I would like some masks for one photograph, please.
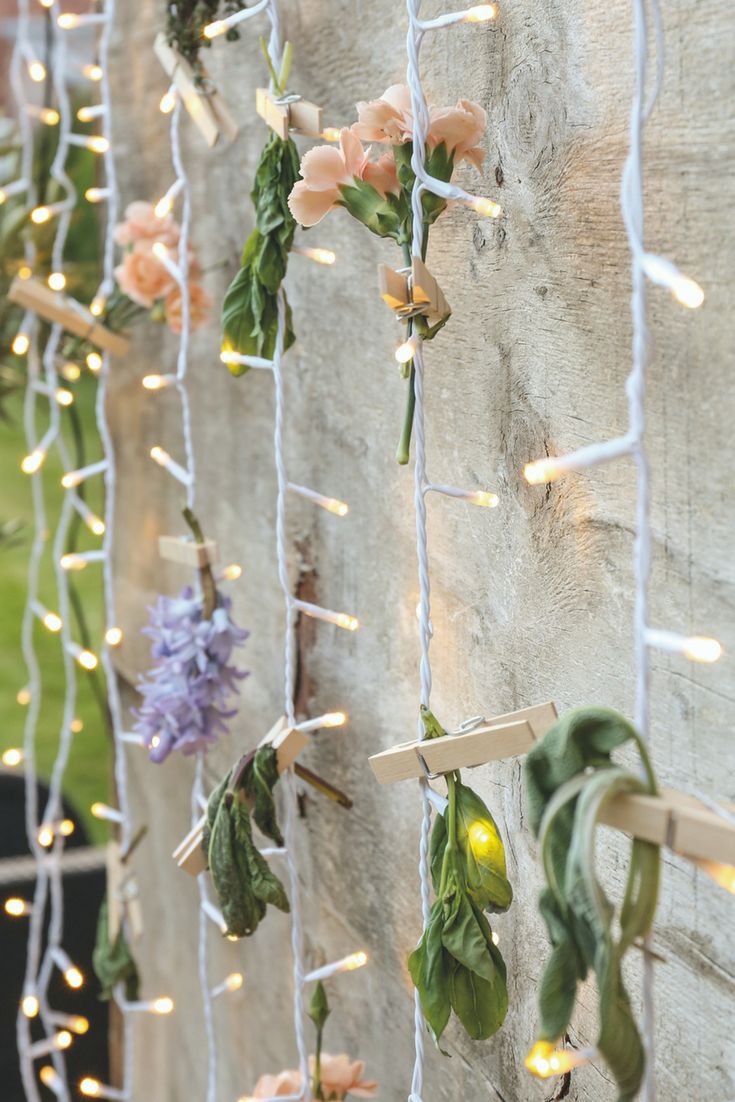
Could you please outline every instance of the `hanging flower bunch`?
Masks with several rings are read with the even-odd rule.
[[[179,750],[188,755],[207,749],[229,730],[227,722],[238,710],[227,708],[228,697],[238,692],[237,684],[248,675],[231,664],[233,650],[248,638],[248,632],[236,626],[230,618],[231,601],[217,592],[214,610],[207,616],[202,598],[187,586],[177,598],[161,596],[150,610],[150,626],[142,630],[152,638],[153,669],[140,678],[139,689],[144,701],[136,713],[135,731],[142,735],[151,760],[157,763],[164,761],[172,750]]]
[[[197,82],[203,82],[206,78],[199,55],[201,49],[211,47],[211,39],[203,33],[206,26],[221,18],[239,11],[242,6],[238,0],[166,0],[166,34],[168,43],[178,51],[192,65]],[[241,37],[237,27],[230,27],[225,36],[227,41],[237,41]]]
[[[409,88],[404,84],[391,85],[379,100],[357,103],[358,121],[349,129],[342,129],[339,146],[318,146],[306,152],[300,164],[301,179],[293,186],[288,203],[295,220],[306,228],[318,224],[331,210],[341,206],[378,236],[391,238],[402,248],[405,265],[410,266],[413,231],[411,200],[415,177],[411,164],[413,120]],[[457,165],[465,159],[480,170],[486,152],[480,146],[486,127],[486,112],[476,103],[461,99],[455,107],[430,107],[425,166],[430,176],[449,182]],[[426,256],[429,228],[446,208],[447,200],[427,192],[422,195],[423,221],[422,258]],[[413,414],[413,367],[411,359],[403,367],[404,376],[411,379],[406,420],[397,456],[399,463],[407,463]],[[425,317],[418,315],[408,320],[409,334],[413,331],[430,340],[446,322],[446,316],[430,325]],[[372,160],[372,146],[364,147],[364,141],[391,148]]]
[[[316,1028],[316,1053],[309,1058],[312,1097],[319,1102],[344,1102],[348,1095],[366,1098],[373,1097],[378,1087],[378,1082],[363,1080],[365,1065],[363,1061],[352,1061],[346,1054],[332,1055],[322,1051],[322,1039],[325,1022],[331,1012],[323,985],[320,981],[316,986],[308,1012]],[[287,1069],[275,1075],[269,1074],[261,1076],[256,1085],[252,1096],[255,1100],[297,1095],[303,1088],[302,1074],[296,1069]]]

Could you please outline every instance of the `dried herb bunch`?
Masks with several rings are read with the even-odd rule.
[[[201,70],[199,52],[202,47],[210,47],[211,41],[203,35],[203,29],[207,24],[240,10],[243,5],[237,0],[169,0],[166,6],[167,21],[166,26],[166,34],[169,45],[173,47],[197,70]],[[236,41],[241,36],[235,26],[226,32],[227,41]]]

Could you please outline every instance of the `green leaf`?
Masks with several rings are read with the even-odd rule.
[[[466,968],[489,981],[493,980],[495,973],[495,965],[488,951],[487,942],[482,922],[487,922],[481,912],[474,909],[467,895],[457,891],[448,911],[445,904],[445,919],[442,931],[442,944],[449,954]]]
[[[115,942],[111,942],[109,937],[108,916],[108,904],[106,898],[101,905],[98,920],[96,942],[93,954],[93,968],[101,986],[101,999],[106,1001],[112,998],[115,987],[119,984],[124,984],[126,1000],[137,1001],[139,993],[139,978],[138,971],[121,927]]]
[[[487,806],[473,790],[458,782],[456,786],[457,830],[457,841],[464,864],[464,871],[468,892],[476,907],[495,912],[507,911],[513,899],[512,888],[507,878],[504,848],[497,826]]]
[[[273,791],[279,778],[276,750],[271,746],[264,746],[257,750],[251,768],[241,781],[245,794],[253,801],[253,819],[262,833],[280,847],[284,844],[283,837],[278,825]]]
[[[441,902],[437,901],[433,906],[427,926],[416,950],[409,956],[408,963],[409,972],[420,996],[422,1012],[437,1042],[445,1029],[451,1010],[449,992],[449,973],[450,963],[442,945],[442,932],[444,917]]]
[[[476,1040],[484,1040],[495,1034],[501,1027],[507,1014],[508,1000],[504,969],[496,969],[492,981],[485,979],[455,961],[449,979],[449,989],[451,1006],[471,1039]]]
[[[339,185],[340,198],[338,203],[346,208],[353,217],[362,223],[375,234],[382,237],[390,237],[399,242],[402,238],[402,223],[396,203],[384,197],[372,186],[355,176],[352,185]]]

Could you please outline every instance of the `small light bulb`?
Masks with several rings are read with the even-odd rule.
[[[32,277],[32,269],[27,265],[21,265],[17,273],[18,277],[22,280],[26,280]]]
[[[415,337],[411,337],[400,345],[395,351],[395,359],[400,364],[408,363],[413,357],[417,348],[417,342]]]
[[[62,272],[54,272],[49,275],[47,282],[49,286],[52,290],[59,291],[63,290],[66,285],[66,278]]]
[[[71,382],[77,381],[81,375],[81,370],[79,366],[72,362],[67,362],[61,366],[60,372],[64,379]]]
[[[60,1050],[65,1050],[71,1046],[73,1039],[71,1032],[67,1030],[61,1030],[55,1034],[53,1041],[54,1047]]]
[[[735,866],[703,859],[696,861],[696,864],[720,886],[731,894],[735,894]]]
[[[9,748],[3,752],[1,758],[3,765],[9,768],[14,768],[21,764],[24,759],[24,753],[22,749],[18,748]]]
[[[242,575],[242,565],[235,563],[231,563],[226,566],[223,571],[223,577],[228,581],[234,581],[239,579]]]
[[[45,613],[42,619],[43,624],[50,632],[55,633],[59,632],[62,627],[62,619],[55,613],[50,611]]]
[[[168,1015],[174,1010],[174,1001],[169,997],[161,997],[154,1000],[153,1005],[153,1009],[156,1014],[163,1015]]]
[[[83,668],[90,671],[95,669],[98,664],[98,659],[90,650],[83,648],[79,653],[77,657],[78,664]]]
[[[336,712],[328,713],[322,717],[322,726],[326,728],[337,727],[344,725],[347,721],[348,717],[346,713],[340,711]]]
[[[39,1012],[39,1003],[38,998],[34,995],[30,994],[23,997],[21,1007],[23,1014],[28,1018],[33,1018],[37,1016]]]
[[[84,977],[82,973],[77,967],[72,965],[64,970],[64,977],[68,986],[74,989],[78,989],[82,987],[84,983]]]
[[[313,248],[310,254],[311,258],[318,263],[328,266],[333,265],[336,261],[336,254],[334,251],[324,248]]]
[[[50,1065],[45,1065],[39,1069],[39,1077],[44,1086],[48,1087],[49,1089],[54,1090],[62,1084],[59,1076],[55,1069]]]
[[[337,127],[326,127],[321,133],[321,137],[324,141],[333,142],[339,142],[341,135],[341,128]]]
[[[80,22],[79,16],[75,13],[61,13],[57,18],[57,23],[60,28],[65,30],[74,29],[79,26]]]
[[[161,98],[159,105],[159,109],[162,114],[170,114],[174,109],[176,101],[175,94],[169,89]]]
[[[105,299],[103,296],[97,295],[92,299],[89,309],[91,314],[95,317],[101,316],[105,308]]]
[[[100,202],[107,197],[107,188],[91,187],[85,190],[84,196],[87,201],[91,203],[96,203]]]
[[[78,109],[76,116],[79,121],[84,122],[91,122],[97,115],[98,113],[93,106],[83,106]]]
[[[683,652],[690,660],[706,664],[718,661],[723,652],[722,646],[717,639],[701,636],[692,636],[686,640],[683,648]]]
[[[43,825],[39,830],[37,836],[37,840],[40,846],[44,848],[50,848],[54,840],[53,830],[47,825]]]
[[[79,1090],[84,1096],[91,1097],[98,1097],[101,1089],[101,1085],[99,1081],[92,1077],[84,1077],[79,1084]]]
[[[467,201],[469,206],[477,213],[485,217],[496,218],[503,214],[501,206],[495,202],[485,197],[473,197]]]
[[[100,801],[96,801],[91,805],[90,810],[91,814],[96,818],[101,819],[105,818],[107,810],[107,805]]]
[[[227,992],[233,992],[238,990],[242,987],[244,980],[243,975],[237,971],[228,975],[224,981]]]
[[[499,498],[497,494],[485,491],[476,491],[468,499],[471,503],[481,507],[490,508],[498,507],[499,502]]]
[[[85,519],[88,527],[92,533],[98,536],[102,536],[105,532],[106,528],[105,522],[99,517],[94,514],[91,514]]]
[[[204,27],[203,32],[204,36],[210,40],[227,32],[228,28],[228,23],[224,20],[215,20]]]
[[[99,372],[102,366],[102,358],[100,354],[94,351],[87,354],[86,359],[86,363],[89,370],[93,373]]]
[[[21,470],[27,474],[32,474],[39,470],[43,463],[46,457],[46,451],[40,448],[35,449],[21,460]]]
[[[365,951],[358,951],[347,958],[344,965],[344,970],[349,971],[358,969],[367,964],[368,956]]]
[[[704,291],[697,282],[690,278],[685,276],[680,276],[675,282],[672,287],[672,293],[677,301],[682,305],[691,309],[695,309],[701,306],[704,300]]]
[[[79,555],[74,553],[69,553],[61,556],[60,561],[61,568],[67,571],[79,571],[85,569],[87,565],[86,560]]]
[[[33,906],[27,901],[18,897],[10,897],[4,901],[4,910],[9,916],[16,917],[21,917],[30,915]]]
[[[474,6],[467,10],[463,21],[469,23],[475,23],[491,21],[497,16],[497,10],[494,4],[483,4]]]
[[[44,65],[38,60],[33,60],[28,63],[28,73],[31,80],[37,83],[40,83],[44,81],[46,77],[46,70]]]
[[[11,345],[13,353],[19,356],[25,355],[30,347],[30,340],[27,334],[23,332],[19,332],[15,337]]]
[[[142,385],[146,390],[154,391],[163,388],[163,380],[161,375],[157,374],[150,374],[143,377],[142,381]]]
[[[349,506],[348,504],[337,499],[327,499],[325,505],[326,509],[330,512],[341,517],[346,516],[349,512]]]
[[[356,631],[359,627],[359,621],[356,617],[343,613],[338,613],[336,619],[337,626],[352,632]]]
[[[525,1067],[534,1075],[540,1078],[548,1078],[551,1072],[550,1062],[549,1058],[553,1052],[553,1045],[549,1042],[543,1041],[539,1041],[535,1043],[525,1059]]]
[[[53,7],[54,0],[39,0],[41,6],[47,9]]]
[[[154,212],[157,218],[161,219],[170,214],[173,206],[171,198],[167,195],[166,195],[159,199],[154,208]]]
[[[475,822],[470,827],[468,833],[470,840],[473,847],[481,849],[487,846],[491,839],[491,835],[486,826],[480,822]]]
[[[561,477],[562,471],[555,459],[551,458],[537,460],[525,465],[523,472],[525,478],[529,484],[534,485],[551,482]]]
[[[102,154],[107,152],[109,150],[110,146],[108,139],[100,135],[94,135],[86,138],[86,145],[91,151]]]
[[[57,125],[61,119],[58,111],[52,108],[47,108],[45,107],[40,109],[39,115],[40,119],[45,125],[52,126]]]
[[[89,1032],[90,1025],[89,1020],[85,1017],[81,1015],[72,1015],[69,1019],[69,1028],[79,1035],[83,1035]]]
[[[492,931],[491,935],[491,939],[494,945],[498,947],[500,940],[499,936],[496,931]]]
[[[162,466],[169,460],[170,456],[164,449],[159,446],[153,446],[150,451],[150,457],[157,463]]]
[[[72,392],[66,388],[58,387],[55,392],[55,397],[58,404],[64,407],[68,407],[72,405],[74,401],[74,396]]]
[[[75,825],[71,819],[63,819],[59,825],[59,831],[62,836],[67,837],[74,833]]]
[[[162,241],[156,241],[152,246],[152,253],[158,258],[162,260],[167,258],[169,253],[168,247]]]
[[[82,74],[88,79],[94,82],[100,82],[104,74],[101,65],[94,63],[87,64],[82,67]]]
[[[23,706],[27,706],[30,702],[32,698],[30,690],[28,687],[23,687],[16,693],[16,700],[19,705]]]
[[[51,211],[47,206],[43,205],[35,208],[31,213],[30,217],[34,224],[43,224],[49,221],[51,217]]]
[[[105,641],[110,646],[116,646],[121,643],[123,636],[122,630],[118,627],[109,627],[105,633]]]
[[[81,732],[84,728],[84,724],[81,718],[75,717],[70,724],[70,728],[71,732],[76,734]]]

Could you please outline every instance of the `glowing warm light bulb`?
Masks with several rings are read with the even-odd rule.
[[[152,391],[160,389],[164,386],[163,377],[159,374],[150,374],[143,377],[142,382],[142,386],[146,389]]]
[[[81,370],[79,366],[72,362],[68,362],[62,365],[60,372],[65,380],[73,382],[78,380],[81,375]]]
[[[92,122],[99,112],[92,106],[83,106],[78,109],[76,116],[79,121],[84,122]]]
[[[228,992],[233,992],[238,990],[243,986],[244,978],[242,974],[238,972],[234,972],[227,976],[224,982],[225,987]]]
[[[43,463],[46,457],[45,449],[37,448],[22,459],[20,466],[23,473],[32,474],[39,470]]]
[[[496,931],[492,931],[491,935],[491,939],[494,945],[498,947],[500,939]]]
[[[227,32],[228,28],[228,23],[224,20],[215,20],[204,27],[203,32],[204,36],[210,40]]]
[[[157,218],[162,219],[172,212],[173,204],[173,200],[169,195],[165,195],[155,204],[154,211]]]
[[[153,446],[150,451],[150,457],[157,463],[162,466],[170,459],[169,455],[161,446]]]
[[[31,213],[30,217],[34,224],[43,224],[49,221],[51,217],[51,211],[48,206],[43,205],[35,208]]]
[[[18,270],[17,275],[22,280],[26,280],[32,277],[32,269],[27,265],[21,265]]]
[[[69,1048],[72,1043],[73,1039],[71,1032],[67,1030],[61,1030],[55,1034],[53,1041],[55,1049],[62,1050]]]
[[[87,201],[91,203],[96,203],[100,202],[107,197],[107,188],[91,187],[85,190],[84,196]]]
[[[60,14],[57,18],[57,23],[60,28],[65,30],[77,28],[80,24],[81,20],[78,14],[69,12]]]
[[[400,345],[395,351],[395,359],[400,364],[408,363],[413,357],[417,348],[417,342],[415,337],[411,337]]]
[[[348,717],[346,713],[341,711],[328,713],[321,717],[321,725],[326,728],[337,727],[344,725],[347,721]]]
[[[501,206],[495,202],[485,197],[474,197],[467,203],[475,212],[485,217],[496,218],[503,214]]]
[[[14,768],[21,764],[24,759],[24,753],[22,749],[18,748],[9,748],[3,752],[1,758],[3,765],[9,768]]]
[[[108,139],[101,135],[92,135],[87,138],[85,144],[91,151],[102,154],[108,151],[110,147]]]
[[[235,563],[231,563],[226,566],[223,571],[223,576],[225,580],[232,581],[238,580],[242,575],[242,565]]]
[[[63,819],[59,824],[59,832],[62,836],[67,837],[74,833],[75,825],[71,819]]]
[[[55,397],[58,404],[64,407],[67,407],[72,405],[74,401],[74,396],[72,392],[66,388],[58,387],[55,392]]]
[[[337,626],[350,631],[356,631],[359,627],[359,621],[356,617],[343,613],[338,613],[336,619]]]
[[[152,251],[155,256],[160,259],[163,260],[167,258],[169,253],[168,247],[162,241],[156,241],[152,246]]]
[[[344,967],[345,972],[358,969],[367,964],[368,956],[365,951],[359,951],[345,958]]]
[[[80,555],[73,553],[69,553],[62,555],[59,561],[62,569],[69,571],[79,571],[86,568],[87,562]]]
[[[46,69],[42,62],[36,59],[33,59],[28,64],[28,72],[30,79],[37,83],[43,82],[46,78]]]
[[[92,1077],[84,1077],[79,1084],[79,1090],[84,1096],[91,1097],[98,1097],[101,1089],[101,1085],[99,1081]]]
[[[33,1018],[37,1016],[39,1012],[39,1002],[37,997],[31,993],[23,997],[21,1004],[21,1008],[24,1015],[28,1018]]]
[[[464,22],[471,23],[485,22],[493,20],[497,14],[497,10],[494,4],[484,4],[474,6],[467,10],[464,17]]]
[[[333,142],[339,142],[341,135],[341,128],[337,127],[326,127],[321,133],[321,137],[324,141]]]
[[[336,253],[329,249],[318,247],[309,249],[309,258],[322,265],[331,266],[336,262]]]
[[[691,278],[681,275],[676,280],[671,288],[673,296],[682,305],[691,309],[695,309],[701,306],[704,300],[704,292],[700,285]]]
[[[82,72],[85,77],[93,82],[97,82],[101,81],[104,74],[101,65],[92,62],[91,64],[87,64],[82,67]]]
[[[470,840],[473,846],[479,848],[486,846],[491,839],[491,835],[484,824],[480,822],[475,822],[470,827],[468,832]]]
[[[49,611],[42,616],[42,622],[49,632],[55,633],[61,630],[62,626],[62,620],[56,613]]]
[[[32,904],[22,898],[16,897],[10,897],[4,901],[4,910],[9,916],[16,917],[21,917],[30,915],[32,911]]]
[[[54,833],[50,826],[46,825],[42,825],[39,830],[37,836],[37,840],[40,846],[44,848],[48,848],[53,844],[54,838]]]
[[[717,662],[723,653],[722,646],[717,639],[701,636],[693,636],[686,639],[683,646],[683,652],[690,660],[707,664]]]
[[[32,698],[30,690],[28,687],[23,687],[16,693],[16,700],[19,705],[23,706],[27,706],[30,702]]]
[[[13,353],[20,356],[26,354],[30,345],[30,340],[27,334],[23,332],[19,332],[14,339],[11,346]]]
[[[96,818],[101,819],[105,819],[108,811],[108,805],[100,801],[96,801],[91,805],[90,810],[91,814]]]
[[[68,986],[74,989],[78,989],[82,987],[84,983],[84,977],[81,971],[76,966],[72,965],[64,969],[64,977]]]
[[[118,627],[114,626],[107,629],[105,633],[105,641],[110,646],[116,646],[121,643],[123,636],[122,630]]]
[[[97,317],[101,316],[105,308],[105,298],[100,295],[95,295],[90,304],[90,312],[93,316]]]
[[[551,1043],[547,1041],[538,1041],[534,1045],[525,1059],[525,1067],[534,1075],[539,1078],[544,1079],[565,1074],[575,1068],[589,1063],[599,1055],[598,1050],[594,1048],[573,1049],[569,1048],[558,1049]]]
[[[53,7],[54,0],[39,0],[41,6],[47,9]]]
[[[161,98],[159,105],[160,112],[164,114],[170,114],[174,109],[176,101],[175,93],[168,89]]]
[[[79,1035],[83,1035],[89,1032],[90,1025],[89,1020],[85,1017],[81,1015],[71,1015],[68,1020],[69,1028]]]
[[[526,1057],[524,1062],[527,1069],[534,1075],[541,1078],[546,1078],[552,1074],[549,1059],[554,1047],[550,1042],[537,1041],[534,1045]]]
[[[54,272],[49,275],[47,282],[49,286],[52,290],[59,291],[63,290],[66,285],[66,278],[62,272]]]
[[[497,494],[486,491],[476,491],[470,495],[468,499],[471,503],[481,507],[492,508],[497,507],[499,503],[499,498]]]
[[[346,516],[349,512],[349,506],[348,504],[337,499],[327,499],[325,503],[325,508],[330,512],[341,517]]]
[[[525,478],[529,484],[534,485],[551,482],[560,477],[562,471],[555,459],[551,458],[547,458],[534,461],[525,465],[523,472]]]
[[[93,373],[99,372],[102,366],[102,358],[100,354],[96,352],[89,352],[86,357],[86,363],[89,370]]]
[[[87,525],[92,533],[99,536],[103,535],[106,529],[105,522],[99,517],[94,514],[90,514],[86,519]]]
[[[697,860],[696,864],[720,886],[731,894],[735,894],[735,866],[703,859]]]
[[[70,722],[70,729],[72,733],[79,733],[83,730],[84,726],[83,722],[80,718],[76,717]]]
[[[55,1069],[50,1065],[44,1065],[39,1071],[39,1077],[43,1085],[54,1091],[61,1086],[61,1080]]]
[[[82,648],[77,656],[77,663],[83,668],[90,671],[95,669],[98,664],[98,660],[94,653],[87,649]]]
[[[39,111],[39,117],[42,123],[49,126],[57,125],[61,119],[58,111],[52,108],[43,107]]]
[[[168,1015],[174,1010],[174,1002],[172,998],[168,997],[161,997],[154,1000],[152,1008],[155,1013],[161,1015]]]

